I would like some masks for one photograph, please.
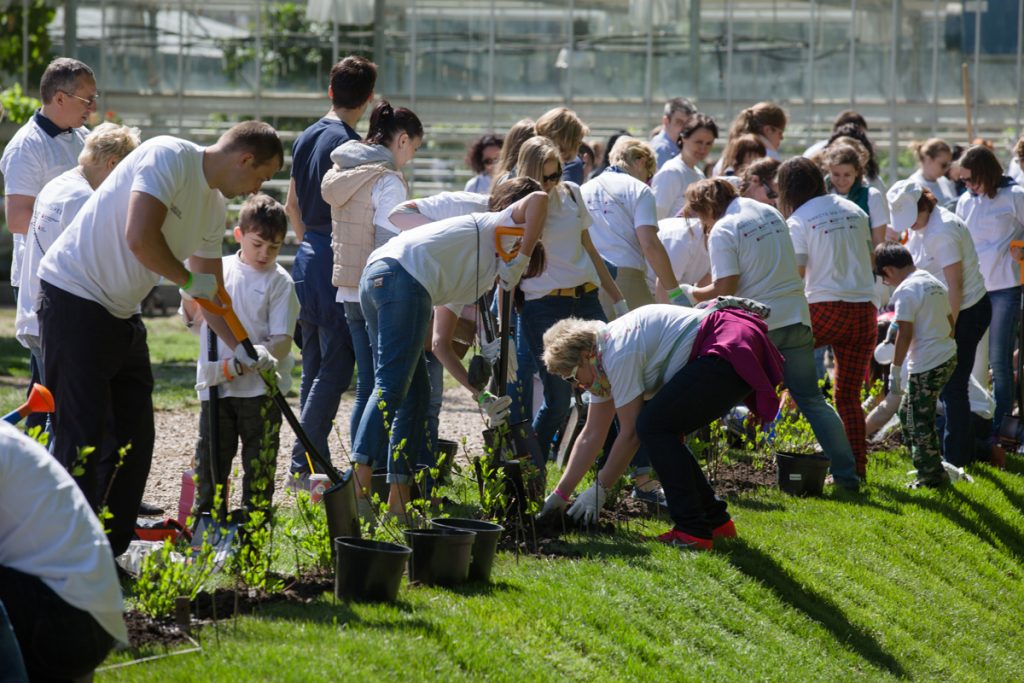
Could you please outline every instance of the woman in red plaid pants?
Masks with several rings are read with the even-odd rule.
[[[779,205],[787,220],[810,309],[815,346],[831,345],[835,356],[836,372],[834,390],[835,404],[854,454],[857,472],[863,479],[866,474],[866,445],[865,418],[860,401],[860,390],[868,369],[876,338],[877,303],[875,299],[872,260],[873,244],[884,240],[884,225],[875,234],[864,211],[848,200],[827,192],[821,173],[813,163],[804,158],[796,158],[783,163],[778,170]]]

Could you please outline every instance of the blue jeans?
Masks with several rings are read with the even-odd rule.
[[[837,412],[826,401],[819,390],[813,350],[814,338],[810,327],[801,322],[769,331],[768,336],[784,358],[784,382],[798,407],[807,419],[826,456],[830,458],[830,470],[837,485],[850,488],[859,486],[860,480],[856,473],[854,455]]]
[[[323,457],[330,458],[328,436],[338,411],[342,393],[349,387],[354,369],[354,357],[351,338],[347,327],[335,328],[320,326],[304,320],[299,320],[302,338],[302,373],[300,387],[300,423],[313,445]],[[302,441],[296,440],[292,453],[291,473],[308,473],[309,469]]]
[[[439,436],[439,418],[443,403],[444,385],[443,387],[444,370],[443,366],[433,353],[427,352],[425,356],[427,371],[430,384],[430,396],[427,414],[427,428],[429,438],[425,454],[427,458],[418,462],[432,466],[436,464],[435,454]]]
[[[989,352],[993,381],[993,390],[996,406],[992,421],[991,442],[996,440],[1003,416],[1011,412],[1014,392],[1012,355],[1016,339],[1018,319],[1020,314],[1021,286],[988,292],[992,310],[989,334]]]
[[[370,400],[363,412],[353,445],[354,460],[361,464],[388,465],[388,483],[407,484],[411,482],[411,465],[418,456],[426,435],[425,423],[430,397],[430,386],[423,349],[430,327],[432,305],[429,293],[395,259],[385,258],[369,264],[364,271],[360,283],[360,301],[370,337],[376,343],[376,366],[375,383]],[[389,448],[382,454],[380,446],[389,435]]]
[[[345,302],[343,305],[346,319],[351,337],[356,367],[356,383],[355,400],[350,418],[350,438],[354,439],[364,411],[372,391],[374,383],[374,351],[367,330],[366,322],[359,302]]]
[[[972,416],[968,396],[968,385],[974,362],[976,349],[992,319],[992,307],[988,294],[968,309],[960,311],[955,325],[955,339],[957,346],[956,367],[940,394],[945,414],[945,423],[943,439],[943,449],[944,459],[954,465],[962,467],[974,461],[975,447]]]

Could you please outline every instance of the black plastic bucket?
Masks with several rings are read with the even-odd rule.
[[[409,581],[417,581],[425,584],[450,586],[466,582],[472,557],[472,550],[476,534],[472,531],[450,528],[435,528],[431,529],[408,529],[404,531],[406,541],[413,551],[409,564]]]
[[[322,499],[326,515],[329,538],[334,539],[338,537],[360,537],[360,525],[356,506],[354,477],[351,469],[344,473],[342,481],[329,487],[324,493]]]
[[[776,452],[777,472],[777,482],[780,489],[786,493],[797,496],[818,496],[822,494],[827,471],[830,464],[829,458],[819,454],[797,454]]]
[[[438,476],[434,484],[442,485],[449,483],[454,462],[458,452],[459,444],[454,441],[439,438],[436,447],[436,453],[435,462],[438,469]]]
[[[471,561],[468,574],[468,581],[489,581],[498,543],[504,529],[501,525],[481,520],[457,518],[439,518],[430,520],[434,527],[445,529],[459,529],[473,531],[476,535],[472,546]]]
[[[335,551],[335,596],[341,600],[393,602],[396,598],[404,571],[412,552],[411,548],[397,544],[350,537],[339,537],[332,540]]]

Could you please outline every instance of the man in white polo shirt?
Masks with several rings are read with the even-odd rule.
[[[94,510],[107,506],[112,514],[110,540],[115,556],[123,552],[129,544],[149,470],[154,439],[152,399],[153,379],[139,304],[162,276],[194,297],[213,299],[222,279],[221,250],[226,218],[225,198],[254,193],[283,166],[283,148],[275,130],[267,124],[251,121],[237,124],[209,148],[166,135],[145,142],[123,160],[93,194],[40,262],[41,297],[38,314],[45,375],[59,409],[54,417],[54,455],[68,470],[81,472],[76,479]],[[267,349],[257,346],[259,359],[251,360],[218,315],[206,319],[247,368],[273,368],[273,361]],[[98,449],[76,467],[80,449],[91,446]],[[119,466],[118,448],[130,447]],[[111,431],[117,448],[106,446]]]

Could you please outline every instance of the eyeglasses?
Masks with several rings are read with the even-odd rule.
[[[541,177],[542,181],[546,183],[558,181],[562,175],[562,171],[560,168],[559,171],[550,175],[545,175]]]
[[[777,191],[771,188],[771,186],[766,183],[764,185],[766,197],[769,199],[777,199],[779,195]]]
[[[973,179],[973,178],[969,176],[965,176],[961,170],[960,179],[961,181],[968,185],[972,185],[972,186],[976,185],[977,181]]]
[[[60,91],[65,94],[78,100],[84,103],[88,106],[91,107],[96,105],[100,96],[98,92],[89,98],[85,98],[78,96],[73,93],[66,91]]]

